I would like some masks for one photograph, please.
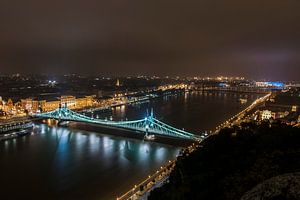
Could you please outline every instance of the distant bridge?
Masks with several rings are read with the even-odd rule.
[[[148,116],[143,119],[136,120],[130,121],[113,121],[97,119],[80,114],[71,110],[66,107],[62,107],[53,111],[44,113],[37,114],[34,116],[41,118],[55,119],[61,121],[68,121],[83,122],[96,124],[112,128],[119,128],[131,130],[138,131],[147,135],[150,134],[154,134],[164,136],[179,138],[191,140],[201,140],[199,136],[193,134],[183,130],[178,129],[162,122],[157,119],[153,116],[153,112]]]

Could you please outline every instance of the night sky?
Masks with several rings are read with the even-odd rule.
[[[80,0],[0,0],[0,73],[49,73],[54,74],[75,73],[107,75],[135,75],[139,74],[152,75],[210,76],[223,75],[245,76],[251,78],[258,78],[290,80],[300,80],[300,0],[194,0]]]

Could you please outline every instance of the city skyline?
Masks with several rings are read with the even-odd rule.
[[[188,1],[183,3],[179,1],[141,2],[114,2],[92,1],[88,2],[54,1],[47,1],[41,2],[34,0],[24,2],[1,2],[0,11],[0,63],[1,73],[50,74],[63,74],[68,73],[116,75],[148,75],[217,76],[221,74],[228,76],[243,76],[256,79],[283,80],[298,80],[300,60],[298,56],[300,43],[299,36],[300,2],[295,0],[283,1],[256,1],[243,2],[234,0],[225,2],[197,1]]]
[[[278,199],[283,200],[300,199],[300,37],[300,0],[228,0],[224,1],[202,0],[114,1],[94,0],[0,0],[0,149],[1,199],[86,200],[164,200],[168,199],[189,200],[204,200],[208,199],[229,200]]]

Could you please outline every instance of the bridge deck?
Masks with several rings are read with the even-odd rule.
[[[65,107],[53,111],[39,114],[35,115],[37,117],[44,118],[48,118],[55,119],[61,121],[73,121],[80,122],[91,123],[107,127],[115,128],[119,128],[137,131],[148,134],[155,134],[165,136],[180,138],[192,140],[201,140],[199,136],[193,134],[183,130],[178,129],[162,122],[154,118],[153,114],[143,119],[128,121],[110,121],[106,120],[96,119],[80,114],[69,109]]]

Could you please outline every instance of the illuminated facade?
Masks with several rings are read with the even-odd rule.
[[[299,107],[295,105],[293,106],[292,107],[292,112],[297,112],[298,108]]]
[[[282,89],[285,87],[284,83],[280,82],[255,82],[256,86],[259,87],[269,87],[273,88]]]
[[[3,102],[1,95],[0,98],[0,110],[3,110],[4,104],[4,100]]]
[[[14,106],[12,99],[8,99],[8,100],[7,104],[6,104],[9,110],[11,110],[15,107]]]
[[[76,97],[72,96],[61,96],[60,101],[61,99],[61,105],[64,106],[65,106],[71,109],[75,109],[76,107]]]
[[[61,103],[62,102],[58,100],[56,101],[48,101],[48,102],[45,100],[41,100],[43,101],[39,101],[41,110],[44,112],[46,112],[54,110],[58,108],[59,108],[59,107]]]
[[[187,85],[185,84],[170,84],[168,85],[159,86],[158,89],[158,90],[162,90],[163,91],[173,89],[186,89],[187,87]]]
[[[30,113],[34,113],[38,111],[39,107],[39,102],[36,100],[30,99],[32,98],[29,98],[25,99],[21,99],[21,108],[29,112]]]
[[[265,110],[261,111],[261,120],[268,120],[272,118],[273,119],[280,119],[284,118],[289,115],[289,112],[287,111],[283,111],[285,112],[278,111],[274,112],[269,110]]]
[[[75,101],[75,107],[78,109],[86,107],[90,107],[93,106],[93,97],[91,96],[87,96],[82,98],[77,98]]]
[[[268,119],[267,120],[271,118],[272,116],[272,112],[268,110],[264,110],[263,112],[262,110],[262,117],[261,115],[262,120]]]
[[[116,82],[116,87],[119,87],[120,85],[120,80],[118,78]]]
[[[91,107],[93,104],[94,99],[93,96],[86,96],[81,98],[77,98],[73,96],[62,96],[56,100],[49,101],[45,100],[34,100],[29,98],[27,99],[22,99],[21,101],[21,105],[22,109],[28,111],[28,113],[35,113],[39,111],[46,112],[54,110],[58,108],[62,105],[65,106],[65,105],[70,109],[79,109],[87,107]]]

